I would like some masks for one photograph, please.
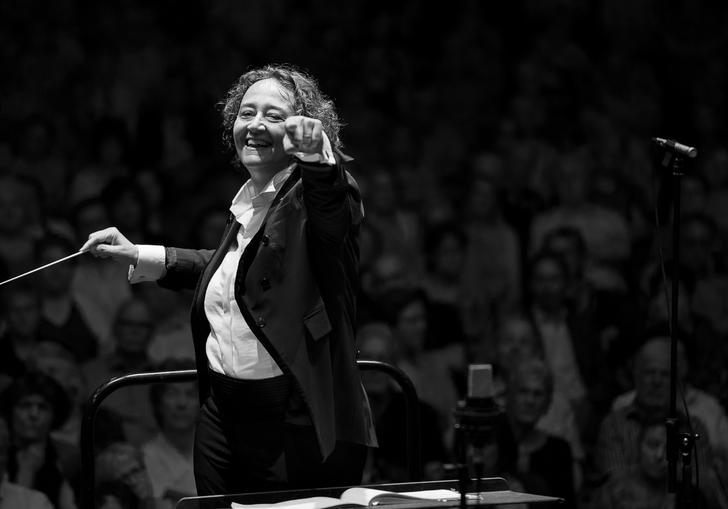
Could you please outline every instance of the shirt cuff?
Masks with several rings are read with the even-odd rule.
[[[166,260],[165,247],[156,245],[137,245],[138,251],[138,257],[136,265],[130,265],[128,275],[129,282],[133,284],[146,281],[155,281],[161,279],[166,273],[166,269],[165,264]]]
[[[325,132],[322,132],[323,138],[323,142],[321,150],[319,153],[311,154],[300,152],[295,153],[295,156],[300,160],[307,163],[314,163],[325,164],[335,166],[336,163],[330,141]]]

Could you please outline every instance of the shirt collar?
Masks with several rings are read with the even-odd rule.
[[[275,174],[262,190],[257,195],[251,179],[248,179],[239,190],[233,199],[230,207],[230,211],[235,217],[237,221],[242,223],[242,217],[249,211],[256,207],[270,203],[291,173],[295,164],[294,163]]]

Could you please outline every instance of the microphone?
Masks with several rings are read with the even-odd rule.
[[[656,137],[651,138],[652,142],[659,146],[659,147],[667,149],[677,154],[691,158],[695,158],[697,155],[697,149],[693,147],[682,144],[674,140]]]

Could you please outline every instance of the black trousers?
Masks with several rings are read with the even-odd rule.
[[[359,444],[340,442],[326,461],[322,460],[313,426],[309,424],[291,424],[286,415],[292,388],[285,375],[266,380],[240,380],[211,372],[211,394],[202,407],[196,430],[194,454],[194,469],[198,496],[334,486],[356,485],[360,483],[368,448]]]

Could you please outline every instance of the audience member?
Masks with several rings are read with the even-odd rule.
[[[151,480],[145,468],[142,455],[138,448],[126,442],[116,442],[110,444],[98,453],[95,459],[96,498],[106,503],[120,502],[137,509],[157,509],[159,500],[155,499]]]
[[[71,285],[71,291],[82,315],[93,333],[99,341],[99,355],[105,355],[114,349],[111,327],[119,305],[131,296],[131,292],[127,277],[127,269],[109,260],[97,260],[90,256],[81,256],[78,262]],[[109,219],[104,202],[99,198],[95,199],[91,198],[78,203],[71,211],[72,223],[77,241],[81,243],[86,240],[90,233],[110,225]]]
[[[9,481],[22,486],[40,491],[45,494],[54,506],[59,509],[75,509],[76,505],[71,483],[73,482],[62,469],[62,465],[72,463],[61,458],[65,454],[73,454],[68,448],[52,440],[50,433],[65,421],[69,404],[62,388],[51,378],[43,374],[31,372],[16,379],[0,396],[0,408],[9,424],[11,435],[11,443],[7,468]]]
[[[621,475],[639,463],[640,447],[639,436],[641,428],[647,424],[659,420],[666,421],[670,404],[670,344],[666,337],[656,337],[648,339],[638,351],[634,363],[634,377],[635,391],[633,401],[610,412],[601,423],[594,454],[594,465],[596,474],[611,478]],[[701,481],[710,482],[717,482],[715,467],[715,456],[710,440],[698,440],[695,460],[700,462]],[[690,424],[694,432],[702,436],[709,436],[700,419],[692,419]],[[685,416],[680,416],[680,431],[687,431]],[[725,472],[718,472],[717,476],[725,476]]]
[[[4,417],[0,419],[0,509],[53,509],[53,506],[44,493],[12,482],[7,477],[7,468],[10,457],[10,451],[11,445],[9,429]]]
[[[365,371],[362,375],[363,383],[373,411],[378,441],[378,448],[372,450],[368,467],[365,471],[368,483],[379,482],[403,482],[409,479],[406,460],[406,438],[411,431],[406,429],[406,403],[402,392],[396,382],[388,374],[377,371]],[[419,401],[419,412],[421,456],[425,480],[443,479],[444,475],[443,465],[449,458],[443,440],[445,434],[436,411],[424,401]],[[371,322],[361,327],[356,335],[361,360],[373,360],[395,365],[394,340],[392,332],[387,324],[380,322]]]
[[[150,387],[149,396],[160,431],[156,436],[142,445],[141,451],[145,467],[151,481],[154,498],[164,501],[165,507],[174,508],[181,497],[196,495],[193,471],[193,453],[194,433],[199,407],[196,382],[178,382],[180,383],[156,384]],[[171,359],[155,366],[155,371],[171,371],[195,369],[194,359],[178,360]]]
[[[667,491],[666,435],[663,421],[644,422],[639,428],[637,438],[638,454],[635,464],[628,469],[618,473],[597,490],[589,506],[594,509],[618,509],[625,508],[664,509],[676,507],[676,495]],[[690,506],[716,509],[725,507],[726,502],[725,495],[719,492],[715,484],[701,479],[700,485],[691,485],[688,495],[690,502]]]
[[[467,248],[465,258],[464,278],[470,295],[476,295],[486,302],[485,307],[481,307],[480,312],[489,312],[498,316],[506,312],[513,311],[521,302],[521,282],[522,252],[520,240],[514,228],[504,219],[501,203],[500,191],[494,180],[478,175],[467,189],[465,208],[465,229],[467,241]]]
[[[84,365],[83,370],[89,385],[94,390],[114,377],[138,372],[153,371],[153,366],[148,354],[148,347],[154,331],[154,324],[148,305],[138,298],[131,298],[119,307],[113,326],[113,333],[115,348],[110,354],[104,355]],[[153,410],[145,387],[135,385],[118,390],[104,401],[104,405],[115,413],[121,421],[127,441],[138,446],[156,434],[157,428],[153,415]]]
[[[194,359],[194,348],[192,335],[189,326],[189,311],[191,304],[191,294],[187,291],[173,291],[155,284],[151,285],[138,285],[134,287],[135,295],[146,303],[154,320],[154,330],[148,348],[148,356],[153,362],[158,363],[170,358],[185,359]]]
[[[386,320],[393,332],[395,348],[394,352],[396,364],[412,381],[420,399],[437,411],[439,425],[444,430],[446,447],[452,447],[453,425],[452,414],[463,391],[463,379],[465,371],[465,353],[462,345],[452,344],[436,349],[424,350],[428,333],[427,298],[425,292],[415,288],[394,290],[383,296],[383,307],[386,311]]]
[[[569,444],[564,440],[539,429],[537,423],[543,417],[550,405],[550,401],[553,390],[553,379],[549,368],[541,359],[522,359],[510,373],[508,381],[506,410],[509,423],[509,429],[517,448],[517,459],[515,473],[522,480],[527,492],[562,497],[566,502],[565,507],[576,507],[574,474],[580,466],[574,463]]]
[[[34,348],[42,341],[59,341],[58,330],[45,320],[41,314],[41,296],[37,289],[26,281],[20,281],[12,286],[8,286],[2,294],[3,316],[5,324],[4,330],[0,331],[0,389],[6,385],[9,381],[27,372],[28,367],[32,357]]]
[[[568,269],[562,258],[553,253],[541,252],[530,261],[528,301],[530,305],[529,314],[546,361],[554,376],[554,391],[564,396],[573,408],[582,438],[587,445],[592,441],[600,417],[607,410],[613,396],[613,383],[603,360],[603,355],[592,317],[588,312],[578,312],[569,307],[566,297]]]
[[[57,329],[58,340],[76,356],[81,361],[86,361],[96,356],[98,349],[98,341],[90,329],[80,311],[71,291],[71,284],[77,264],[76,258],[39,272],[37,275],[41,299],[42,317]],[[35,247],[35,260],[38,267],[71,255],[77,251],[71,242],[62,237],[49,235],[39,240]]]

